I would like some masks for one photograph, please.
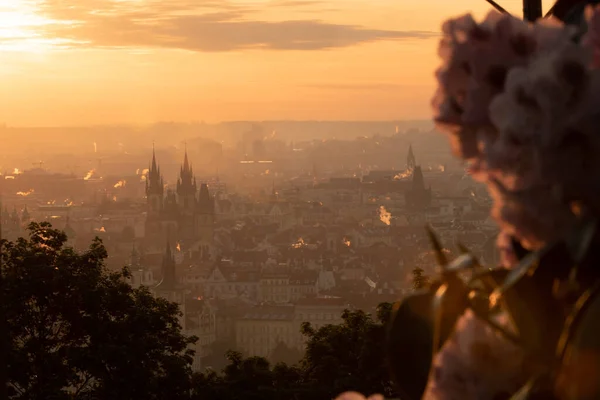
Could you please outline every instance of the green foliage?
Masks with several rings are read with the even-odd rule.
[[[295,367],[290,367],[284,364],[277,364],[272,369],[267,359],[260,357],[252,357],[244,358],[240,352],[230,351],[226,354],[230,362],[219,375],[213,369],[202,374],[196,374],[193,381],[192,400],[206,399],[217,400],[288,400],[294,398],[300,391],[301,374],[299,369]]]
[[[419,267],[416,267],[412,272],[413,277],[413,281],[412,283],[413,289],[417,290],[426,288],[429,286],[430,282],[430,278],[425,274],[423,269]]]
[[[344,391],[353,390],[365,393],[381,393],[387,396],[394,396],[386,366],[383,348],[385,329],[382,323],[388,319],[391,311],[391,304],[385,303],[378,306],[377,322],[363,311],[346,311],[343,316],[344,323],[339,325],[326,325],[317,330],[306,322],[302,327],[302,333],[307,337],[306,350],[303,358],[298,365],[292,366],[280,362],[271,368],[266,359],[257,357],[243,358],[239,352],[228,352],[229,365],[219,374],[214,371],[198,374],[194,379],[193,399],[207,398],[218,399],[295,400],[332,399]]]
[[[189,398],[192,352],[187,347],[197,339],[183,337],[178,319],[180,315],[176,304],[152,296],[148,289],[133,289],[124,279],[129,276],[129,271],[109,272],[103,266],[107,253],[100,240],[96,239],[86,252],[79,254],[65,245],[67,239],[65,233],[52,229],[49,223],[31,223],[29,239],[21,238],[14,242],[3,242],[0,301],[5,307],[8,338],[8,378],[11,399],[172,399]]]
[[[227,340],[218,340],[209,346],[206,356],[202,358],[202,365],[215,371],[221,371],[230,363],[227,357],[227,353],[232,350],[237,351],[235,341]]]
[[[288,347],[285,343],[279,342],[275,347],[272,352],[269,358],[273,363],[278,364],[280,363],[292,365],[297,364],[301,360],[303,356],[302,352],[296,349]]]
[[[188,347],[197,339],[183,337],[179,323],[180,312],[176,304],[153,296],[146,288],[133,289],[126,281],[129,271],[110,272],[103,266],[107,251],[97,238],[86,252],[78,253],[66,246],[66,236],[46,223],[29,225],[30,237],[13,243],[3,242],[0,288],[0,308],[8,340],[5,344],[10,399],[121,399],[291,400],[328,399],[348,390],[394,396],[386,368],[383,346],[385,340],[384,323],[389,320],[391,304],[383,304],[378,307],[375,320],[363,311],[345,311],[341,325],[328,325],[317,329],[306,323],[301,328],[307,340],[304,356],[280,342],[271,355],[275,365],[260,357],[244,357],[238,351],[227,351],[225,357],[216,355],[219,349],[232,348],[228,343],[215,344],[212,351],[216,361],[224,360],[223,367],[200,374],[191,374],[192,352]]]
[[[393,304],[391,303],[382,303],[378,305],[377,310],[377,318],[378,322],[384,325],[388,323],[389,322],[392,315]]]
[[[393,394],[384,355],[385,327],[379,322],[373,321],[371,317],[363,311],[352,311],[346,310],[343,315],[344,322],[339,325],[327,325],[315,331],[308,323],[303,324],[302,332],[308,339],[305,356],[302,362],[305,381],[311,385],[315,393],[322,398],[332,398],[344,391],[352,390],[367,394],[378,393],[389,396]],[[391,305],[380,305],[378,314],[383,318],[388,318]]]

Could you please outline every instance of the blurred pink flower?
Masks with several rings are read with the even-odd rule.
[[[485,156],[491,169],[498,169],[518,176],[521,183],[533,184],[536,179],[541,179],[541,175],[546,175],[544,159],[553,153],[552,147],[560,143],[561,130],[580,106],[584,105],[586,99],[587,83],[591,80],[586,66],[589,54],[580,46],[573,43],[560,45],[552,52],[538,56],[526,67],[513,68],[508,74],[505,91],[497,96],[490,105],[490,117],[498,134],[493,143],[487,147]]]
[[[548,43],[569,37],[561,26],[552,21],[531,25],[509,15],[491,11],[481,23],[477,23],[470,14],[447,21],[443,26],[443,35],[439,47],[439,55],[443,62],[435,74],[439,85],[433,100],[434,119],[438,126],[452,137],[453,150],[462,158],[469,159],[479,156],[478,141],[485,140],[490,131],[482,128],[492,125],[489,118],[489,104],[495,96],[503,91],[506,77],[509,70],[516,66],[525,65],[533,54],[551,47]]]
[[[576,222],[576,217],[571,210],[571,205],[564,202],[562,194],[557,186],[534,186],[521,191],[508,191],[498,180],[492,180],[488,186],[493,202],[491,214],[500,226],[504,230],[520,241],[523,246],[532,250],[540,248],[563,235]]]
[[[492,214],[503,228],[511,232],[533,249],[539,247],[571,225],[573,218],[569,204],[573,200],[600,204],[600,195],[586,187],[583,178],[593,172],[600,175],[600,164],[593,155],[600,151],[600,140],[595,139],[600,117],[595,108],[600,102],[600,86],[593,83],[600,80],[588,69],[590,51],[572,40],[577,30],[556,20],[543,20],[532,25],[507,15],[491,12],[480,24],[469,15],[450,20],[444,24],[439,53],[443,63],[436,74],[439,85],[434,101],[435,121],[449,135],[455,152],[469,163],[469,170],[475,180],[488,184],[494,201]],[[598,193],[600,183],[593,188]]]
[[[384,400],[384,397],[380,395],[372,395],[368,397],[366,397],[363,395],[357,392],[345,392],[340,395],[335,399],[338,400]]]
[[[573,224],[576,218],[571,211],[571,202],[578,201],[600,213],[600,183],[596,177],[600,177],[600,161],[597,156],[600,151],[600,140],[596,130],[600,123],[600,70],[589,70],[589,50],[574,43],[560,43],[554,50],[541,54],[532,60],[527,67],[514,68],[508,75],[505,91],[494,99],[490,106],[490,117],[497,131],[496,140],[486,147],[484,156],[489,170],[497,173],[488,173],[490,189],[494,202],[492,214],[502,226],[511,228],[528,248],[538,248],[561,235]]]
[[[587,31],[582,40],[582,44],[592,50],[592,58],[591,65],[594,69],[600,67],[600,5],[592,6],[591,5],[586,7],[585,14],[587,25]]]
[[[512,268],[517,265],[518,261],[516,254],[515,254],[512,242],[512,236],[508,230],[501,230],[496,240],[496,246],[500,254],[500,264],[505,268]]]
[[[443,347],[434,359],[431,376],[423,400],[483,399],[492,399],[504,393],[514,393],[523,382],[522,369],[523,355],[519,349],[496,332],[488,325],[474,316],[471,311],[467,311],[458,321],[454,334]],[[495,321],[510,330],[506,316],[498,316]]]
[[[469,169],[474,179],[486,183],[493,201],[492,215],[501,228],[497,243],[503,265],[510,268],[516,264],[516,259],[510,238],[514,237],[527,249],[537,249],[562,236],[578,220],[572,208],[573,203],[581,204],[595,216],[600,214],[600,95],[600,7],[587,9],[588,31],[581,46],[573,40],[577,29],[553,20],[543,20],[539,23],[529,24],[506,15],[491,12],[481,24],[466,16],[451,20],[444,25],[440,53],[443,64],[436,74],[439,85],[433,102],[436,124],[449,135],[454,152],[469,163]],[[522,355],[468,312],[460,319],[453,336],[435,358],[434,368],[424,400],[491,398],[502,392],[513,393],[520,380]]]

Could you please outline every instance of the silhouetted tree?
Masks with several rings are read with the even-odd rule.
[[[428,287],[430,281],[429,277],[425,274],[423,269],[419,267],[417,267],[412,270],[413,279],[412,283],[413,289],[417,290],[422,289]]]
[[[284,343],[283,342],[279,342],[272,351],[270,356],[270,360],[275,364],[283,363],[285,364],[292,365],[297,364],[301,360],[303,356],[302,352],[296,349],[291,348]]]
[[[309,323],[303,324],[302,331],[307,338],[306,352],[299,365],[291,366],[281,362],[270,368],[267,360],[260,357],[244,358],[241,353],[233,351],[227,353],[228,364],[220,373],[211,370],[195,375],[192,392],[192,400],[199,400],[207,398],[219,400],[232,399],[277,400],[299,400],[330,399],[347,390],[355,390],[364,393],[379,393],[389,396],[395,396],[389,377],[384,353],[385,331],[385,323],[390,319],[392,306],[390,303],[381,303],[377,309],[376,321],[363,311],[345,311],[343,317],[344,322],[339,325],[327,325],[315,330]]]
[[[104,265],[106,251],[99,239],[94,240],[88,250],[80,254],[65,245],[67,239],[64,233],[54,229],[47,223],[29,225],[29,238],[21,238],[14,242],[2,242],[2,279],[0,290],[0,303],[5,304],[7,333],[10,338],[7,361],[10,396],[15,399],[174,399],[189,398],[192,356],[189,345],[197,339],[182,336],[177,304],[152,296],[146,288],[134,289],[126,282],[128,271],[108,272]]]
[[[206,399],[217,400],[227,400],[229,393],[225,380],[222,376],[214,370],[210,369],[202,373],[195,373],[192,380],[191,400],[202,400]]]
[[[350,311],[346,310],[343,315],[344,322],[339,325],[327,325],[316,330],[308,323],[303,323],[302,332],[308,339],[305,356],[302,362],[305,381],[310,385],[315,398],[332,398],[344,391],[352,390],[367,394],[378,393],[389,396],[393,394],[384,354],[385,328],[380,321],[373,321],[369,315],[362,311]],[[381,306],[381,318],[389,318],[388,306]]]
[[[232,351],[227,354],[230,363],[219,374],[211,370],[196,374],[193,379],[193,388],[191,394],[191,400],[215,399],[220,400],[243,400],[247,399],[262,400],[289,400],[296,399],[307,400],[316,398],[302,385],[302,373],[301,368],[280,363],[271,368],[269,362],[263,357],[252,357],[244,358],[241,353]]]
[[[294,393],[299,394],[302,390],[302,371],[300,367],[296,366],[291,366],[284,363],[277,363],[272,371],[273,377],[273,387],[280,393]]]
[[[214,371],[221,371],[229,364],[229,360],[227,357],[227,353],[230,351],[237,351],[236,345],[234,341],[228,340],[216,340],[208,349],[208,355],[202,358],[202,365],[208,367]]]
[[[227,353],[227,357],[231,362],[223,371],[224,378],[230,391],[229,396],[230,399],[255,399],[257,400],[267,398],[266,394],[271,392],[273,381],[269,363],[265,358],[259,357],[253,357],[243,358],[240,352],[231,351]]]
[[[391,317],[392,310],[393,304],[391,303],[386,302],[378,305],[377,310],[377,321],[383,325],[387,324]]]

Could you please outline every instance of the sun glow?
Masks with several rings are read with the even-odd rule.
[[[46,37],[40,32],[44,26],[57,23],[55,21],[45,18],[37,13],[37,2],[24,0],[0,0],[0,52],[38,52],[43,51],[60,44],[65,41],[59,39]]]

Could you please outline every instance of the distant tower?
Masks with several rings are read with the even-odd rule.
[[[185,152],[183,165],[180,170],[180,176],[177,182],[177,191],[179,206],[184,213],[192,214],[195,208],[197,188],[191,165],[188,159],[187,149]]]
[[[22,224],[26,226],[29,222],[30,222],[31,218],[30,214],[28,210],[28,206],[27,208],[26,204],[22,212],[21,218]]]
[[[407,158],[406,167],[407,165],[407,170],[412,171],[414,171],[416,166],[416,160],[415,156],[413,152],[412,145],[409,145],[408,153]]]
[[[22,233],[21,232],[21,220],[16,208],[16,206],[13,206],[13,210],[10,217],[12,228],[18,234]]]
[[[174,290],[177,285],[176,278],[175,259],[171,249],[170,243],[167,239],[166,250],[163,258],[161,271],[162,273],[162,278],[158,285],[154,288],[158,291],[169,291]]]
[[[2,213],[3,222],[4,222],[6,228],[10,222],[10,213],[6,205],[4,205]]]
[[[206,259],[210,257],[214,242],[215,207],[214,200],[209,192],[207,184],[202,184],[200,188],[198,207],[196,215],[196,226],[197,236],[201,246],[202,258]]]
[[[145,224],[145,237],[150,240],[158,239],[161,235],[161,219],[164,208],[164,182],[160,172],[160,167],[158,167],[154,148],[153,149],[152,159],[146,181],[146,190],[147,214]]]
[[[416,166],[413,173],[412,185],[410,190],[406,192],[406,204],[408,209],[412,211],[425,211],[430,206],[432,198],[431,189],[426,189],[422,170],[420,166]]]
[[[415,192],[421,192],[425,190],[425,185],[424,178],[421,167],[419,166],[417,167],[415,167],[415,168],[412,181],[412,186],[411,190]]]
[[[157,217],[163,209],[164,187],[164,182],[160,172],[160,166],[158,168],[155,154],[155,150],[153,149],[152,159],[146,181],[146,191],[148,210],[148,217]]]
[[[181,313],[179,317],[179,322],[184,329],[186,328],[185,314],[186,316],[185,297],[186,293],[185,288],[180,286],[177,281],[176,272],[176,265],[175,258],[170,245],[170,243],[167,239],[166,250],[163,257],[162,268],[162,280],[153,288],[152,293],[169,301],[178,303]]]
[[[130,257],[130,263],[132,270],[135,269],[139,269],[141,266],[141,257],[134,243],[132,247],[132,251]]]
[[[179,228],[181,237],[185,239],[191,239],[195,236],[194,225],[194,215],[196,210],[197,202],[196,193],[197,195],[197,188],[196,181],[193,175],[193,171],[188,159],[187,149],[185,152],[183,165],[180,170],[180,176],[177,182],[177,190],[178,204],[180,212],[180,219]]]
[[[64,232],[67,236],[67,241],[69,245],[73,246],[75,242],[77,236],[76,232],[71,225],[69,216],[66,217],[66,222],[65,226],[63,230]]]

